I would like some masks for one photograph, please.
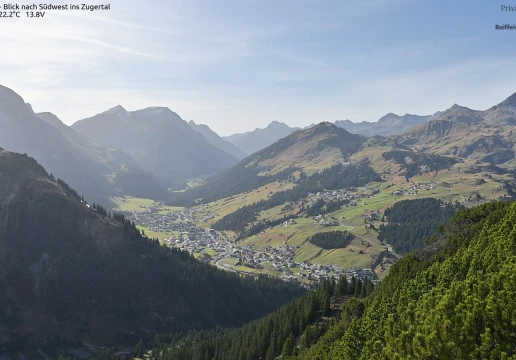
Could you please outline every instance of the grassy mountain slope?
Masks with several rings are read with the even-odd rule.
[[[263,174],[276,174],[290,167],[302,169],[306,174],[311,174],[316,171],[331,167],[337,163],[346,162],[349,156],[359,150],[360,146],[365,140],[365,138],[350,133],[327,122],[324,122],[304,130],[296,132],[251,156],[249,161],[246,166],[249,167],[258,167],[263,169]]]
[[[0,150],[0,293],[0,353],[23,351],[62,338],[67,341],[76,340],[96,344],[111,344],[136,343],[140,337],[148,338],[157,332],[166,332],[220,325],[228,326],[240,324],[267,313],[301,293],[300,288],[269,279],[247,280],[196,261],[187,254],[162,247],[157,242],[142,237],[134,225],[118,215],[111,217],[100,208],[95,211],[81,202],[76,192],[60,181],[56,182],[34,159],[23,155]]]
[[[489,109],[484,111],[482,114],[486,121],[491,124],[506,125],[512,126],[516,125],[516,93],[515,93],[499,104],[494,106]]]
[[[145,170],[150,171],[165,181],[180,180],[209,175],[228,168],[237,162],[237,158],[217,148],[211,144],[198,132],[193,129],[175,113],[167,108],[154,107],[131,112],[126,111],[120,105],[103,113],[78,121],[72,125],[73,129],[98,142],[116,149],[120,149],[131,155]]]
[[[199,198],[205,203],[242,193],[279,180],[285,180],[294,173],[302,170],[309,174],[346,161],[350,155],[359,150],[360,146],[366,140],[361,136],[352,134],[329,123],[323,123],[305,130],[298,131],[247,157],[231,168],[214,176],[201,186],[185,192],[173,194],[170,201],[171,205],[181,205],[190,204]]]

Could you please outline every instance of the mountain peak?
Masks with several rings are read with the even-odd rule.
[[[34,111],[31,104],[30,103],[26,103],[26,105],[29,110],[33,115],[34,113]]]
[[[335,123],[351,124],[355,123],[351,121],[352,120],[346,119],[344,120],[336,120]]]
[[[501,103],[497,106],[508,107],[516,107],[516,93],[514,93],[506,99]]]
[[[378,120],[378,123],[381,123],[394,119],[396,120],[400,118],[400,116],[396,114],[392,113],[389,113],[385,115]]]
[[[285,124],[278,121],[273,121],[264,128],[256,128],[255,130],[243,133],[231,135],[223,138],[230,142],[245,153],[250,154],[265,148],[282,138],[287,136],[299,128],[292,128]]]
[[[450,108],[445,111],[446,112],[451,113],[449,112],[464,111],[471,111],[471,109],[461,105],[454,103]]]
[[[168,107],[152,106],[153,107],[149,107],[139,110],[138,109],[135,113],[139,112],[148,116],[155,116],[158,118],[162,118],[163,116],[167,116],[172,117],[176,120],[180,120],[180,121],[185,123],[186,126],[186,121],[182,120],[180,116],[169,108]]]
[[[123,113],[127,113],[126,109],[120,105],[118,105],[102,113],[103,114],[112,114]]]
[[[172,184],[179,180],[210,175],[228,168],[239,160],[238,159],[211,144],[176,113],[166,107],[149,107],[138,110],[126,112],[122,107],[118,106],[105,113],[89,118],[77,121],[72,127],[76,131],[98,143],[127,152],[144,170],[149,171],[168,183]]]
[[[42,113],[35,114],[41,119],[50,124],[54,126],[57,126],[64,125],[60,119],[54,114],[50,112],[42,112]]]
[[[0,85],[0,101],[4,101],[6,105],[8,103],[10,107],[19,109],[23,107],[25,109],[30,111],[22,97],[10,88]]]
[[[290,128],[287,124],[277,121],[273,121],[265,128],[268,129],[290,129]]]
[[[313,126],[312,128],[326,128],[330,129],[333,128],[337,128],[335,127],[337,126],[332,123],[327,121],[323,121]]]

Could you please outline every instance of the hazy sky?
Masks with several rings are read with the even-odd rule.
[[[342,119],[375,121],[388,112],[426,114],[445,109],[455,103],[483,110],[516,92],[516,31],[495,31],[495,24],[516,23],[516,12],[501,13],[499,0],[319,0],[210,0],[164,1],[158,0],[126,1],[111,0],[111,10],[102,12],[48,12],[43,19],[1,19],[0,24],[0,84],[10,87],[32,104],[35,111],[52,111],[68,124],[120,104],[130,111],[149,106],[168,106],[184,119],[207,124],[223,136],[264,126],[274,119],[294,126]]]

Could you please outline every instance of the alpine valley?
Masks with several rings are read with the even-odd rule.
[[[50,112],[37,113],[14,91],[0,86],[0,360],[23,359],[221,359],[516,359],[516,198],[516,94],[484,111],[456,105],[428,116],[387,114],[376,122],[324,121],[302,129],[273,121],[265,128],[222,138],[206,125],[185,121],[169,108],[151,107],[130,112],[120,105],[68,126]]]

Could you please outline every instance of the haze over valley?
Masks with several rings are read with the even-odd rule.
[[[13,91],[2,86],[0,100],[2,135],[3,216],[3,253],[11,259],[2,266],[7,275],[17,263],[29,263],[26,276],[16,270],[12,276],[32,278],[31,282],[14,284],[11,275],[2,279],[7,295],[1,306],[16,310],[4,340],[4,350],[22,348],[32,354],[36,348],[26,347],[26,341],[45,341],[51,354],[57,346],[48,336],[60,336],[64,342],[85,341],[105,346],[115,341],[126,346],[153,333],[211,327],[222,324],[239,325],[275,309],[305,289],[320,291],[320,306],[332,302],[322,314],[332,314],[342,307],[342,295],[366,296],[408,252],[425,250],[425,239],[460,211],[496,200],[508,201],[514,198],[515,94],[483,112],[456,105],[427,117],[387,115],[377,122],[364,123],[324,122],[299,130],[274,122],[266,128],[223,139],[205,125],[185,121],[168,108],[148,108],[128,113],[121,105],[67,127],[52,112],[34,113],[30,105]],[[240,320],[231,320],[236,311],[248,310],[254,296],[227,309],[218,302],[228,303],[216,281],[235,281],[242,276],[242,290],[256,277],[272,292],[259,298],[264,313],[253,311]],[[195,307],[194,285],[214,294],[213,317]],[[99,295],[99,275],[111,304],[101,301],[102,307],[88,305],[87,287],[94,284]],[[80,269],[95,268],[98,260],[112,267],[85,278]],[[174,307],[161,307],[150,296],[158,287],[160,302],[173,295]],[[144,280],[155,271],[163,272],[171,260],[171,272],[156,279],[161,285]],[[129,282],[144,281],[146,290],[124,294]],[[90,323],[92,312],[100,315],[113,312],[108,323]],[[180,266],[192,268],[192,284],[176,274]],[[341,290],[329,279],[351,279],[351,290]],[[148,256],[154,265],[139,275],[133,274]],[[29,312],[42,312],[39,325],[30,323]],[[208,284],[196,277],[206,271],[216,277]],[[63,294],[63,288],[77,301],[61,303]],[[151,310],[160,321],[158,328],[146,314]],[[241,138],[242,142],[259,150],[247,155],[251,147],[237,148]],[[374,133],[388,127],[393,134],[385,137]],[[16,301],[21,295],[28,299],[25,306]],[[188,290],[174,294],[174,287]],[[113,290],[122,297],[118,300],[112,294]],[[99,355],[90,349],[84,354]]]
[[[0,19],[0,360],[231,360],[516,359],[516,79],[510,70],[516,57],[512,27],[514,12],[507,4],[459,0],[451,2],[388,0],[357,1],[179,1],[130,3],[112,0],[108,6],[39,4],[7,4]]]

